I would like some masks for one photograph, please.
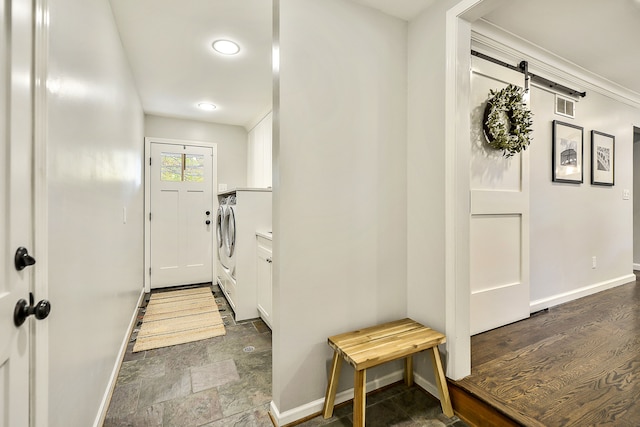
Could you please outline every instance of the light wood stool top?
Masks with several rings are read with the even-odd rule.
[[[333,362],[323,409],[324,418],[332,417],[337,384],[341,367],[341,358],[355,368],[354,381],[354,426],[364,426],[365,412],[365,401],[366,369],[387,362],[403,358],[405,359],[405,383],[410,387],[413,383],[413,368],[412,355],[419,352],[430,349],[443,412],[446,416],[450,417],[454,415],[438,349],[438,345],[446,342],[446,336],[411,319],[408,318],[391,322],[329,337],[327,342],[334,350]]]

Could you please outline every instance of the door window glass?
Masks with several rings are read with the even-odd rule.
[[[161,155],[161,180],[175,182],[205,182],[205,156],[198,154],[188,154],[164,152]]]
[[[180,182],[183,178],[183,155],[178,153],[163,152],[161,155],[161,181],[167,181]]]
[[[204,155],[186,154],[184,162],[184,181],[195,182],[204,182],[204,172],[205,160]]]

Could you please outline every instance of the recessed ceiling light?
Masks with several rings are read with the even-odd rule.
[[[234,55],[236,54],[241,50],[238,44],[232,41],[222,39],[214,41],[212,45],[213,49],[219,53],[226,55]]]
[[[211,111],[215,110],[217,107],[217,106],[211,103],[200,103],[199,102],[198,107],[204,110]]]

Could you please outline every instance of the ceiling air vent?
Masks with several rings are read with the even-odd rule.
[[[575,118],[575,101],[571,99],[567,98],[561,96],[556,94],[555,101],[555,113],[566,117]]]

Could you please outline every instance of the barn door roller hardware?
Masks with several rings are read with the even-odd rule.
[[[529,90],[529,81],[535,82],[539,85],[564,93],[570,96],[575,96],[585,97],[587,92],[581,92],[532,73],[528,71],[528,61],[521,61],[518,66],[515,66],[504,62],[474,50],[471,50],[471,55],[475,56],[513,70],[523,73],[525,76],[525,90]]]

